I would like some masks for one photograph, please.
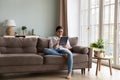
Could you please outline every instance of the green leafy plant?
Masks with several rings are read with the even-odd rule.
[[[27,28],[26,26],[22,26],[22,29],[21,27],[23,34],[24,36]]]
[[[104,43],[102,39],[98,39],[97,42],[94,42],[89,45],[91,46],[89,47],[94,48],[94,57],[101,57],[102,54],[99,53],[105,53],[104,48]]]
[[[22,26],[22,30],[26,30],[28,28],[26,26]]]
[[[102,49],[104,48],[104,43],[102,39],[98,39],[98,41],[96,42],[91,43],[90,46],[91,48],[95,48]]]

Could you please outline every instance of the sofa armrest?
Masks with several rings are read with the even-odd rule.
[[[89,50],[88,54],[87,52],[88,56],[88,68],[91,68],[92,66],[92,57],[93,49],[92,48],[88,48]]]
[[[91,68],[92,66],[92,55],[93,51],[92,48],[88,47],[79,46],[75,46],[73,47],[72,48],[72,52],[78,53],[81,54],[87,54],[88,56],[88,68]]]
[[[73,48],[72,46],[72,50],[71,48],[72,52],[73,52],[81,54],[87,54],[89,51],[88,47],[78,46],[74,46]]]

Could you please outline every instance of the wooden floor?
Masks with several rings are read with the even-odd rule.
[[[114,69],[112,69],[112,74],[113,72],[112,77],[109,72],[109,68],[105,66],[101,66],[101,70],[98,74],[98,76],[95,75],[96,67],[96,63],[94,63],[93,62],[92,67],[89,72],[86,70],[86,74],[84,75],[81,74],[81,70],[74,70],[74,72],[72,76],[72,79],[70,80],[120,80],[120,70]],[[31,74],[13,74],[15,75],[11,74],[3,75],[0,76],[0,80],[67,80],[65,79],[67,71],[63,71],[61,72],[47,73],[39,73],[35,74],[37,73]]]

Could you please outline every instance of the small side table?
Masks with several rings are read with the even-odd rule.
[[[110,75],[112,75],[112,67],[111,62],[111,58],[107,57],[92,57],[93,59],[97,59],[97,60],[96,73],[96,77],[98,73],[99,70],[100,72],[101,66],[101,60],[108,60],[109,62]]]

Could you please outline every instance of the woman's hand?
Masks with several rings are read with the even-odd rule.
[[[63,47],[67,49],[72,49],[67,45],[62,45]]]
[[[68,49],[68,46],[66,45],[62,45],[63,47]]]

